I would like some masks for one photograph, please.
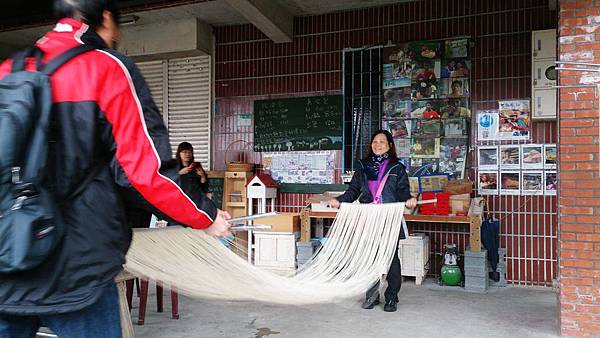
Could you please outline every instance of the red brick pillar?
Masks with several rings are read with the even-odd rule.
[[[575,86],[571,88],[561,88],[559,104],[559,188],[558,192],[559,204],[559,234],[560,322],[561,334],[568,336],[579,336],[600,337],[600,155],[599,94],[595,85],[600,82],[600,73],[575,71],[560,71],[560,82],[561,86]],[[600,64],[600,0],[560,0],[559,39],[559,61],[568,61]]]

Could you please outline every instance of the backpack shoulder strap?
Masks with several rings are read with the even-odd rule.
[[[64,64],[73,58],[79,55],[89,51],[98,49],[87,44],[83,44],[76,47],[70,49],[57,56],[48,62],[43,68],[42,72],[49,76]]]
[[[17,72],[25,70],[27,59],[29,57],[35,57],[36,62],[36,66],[38,70],[42,68],[42,62],[41,60],[43,52],[37,46],[33,46],[20,51],[14,54],[12,58],[12,67],[11,72]]]

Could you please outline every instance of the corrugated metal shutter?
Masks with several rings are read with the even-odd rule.
[[[167,61],[152,61],[150,62],[141,62],[137,64],[149,87],[152,95],[161,115],[163,114],[163,98],[164,82],[166,79],[164,75],[164,63]]]
[[[205,56],[146,62],[141,62],[137,64],[149,87],[158,108],[164,118],[169,130],[170,142],[175,156],[177,145],[184,141],[190,142],[194,148],[195,159],[201,162],[205,169],[210,169],[210,141],[211,81],[210,56]]]
[[[201,162],[204,167],[208,169],[210,161],[210,139],[211,81],[210,56],[201,56],[169,60],[168,65],[168,125],[171,144],[175,153],[178,143],[185,141],[189,142],[193,145],[195,159]]]

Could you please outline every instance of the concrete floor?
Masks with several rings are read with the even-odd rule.
[[[222,302],[196,300],[180,296],[179,306],[180,320],[170,319],[170,298],[165,291],[165,312],[157,314],[154,295],[149,296],[145,325],[137,326],[137,303],[135,299],[132,314],[136,336],[145,338],[162,337],[242,337],[246,338],[321,337],[558,337],[558,330],[556,294],[551,289],[514,287],[492,288],[485,294],[469,293],[460,288],[440,287],[432,279],[428,280],[421,286],[415,286],[414,279],[406,278],[400,293],[398,312],[385,314],[381,305],[371,310],[360,309],[361,299],[347,300],[340,303],[308,306],[284,306],[258,303]]]

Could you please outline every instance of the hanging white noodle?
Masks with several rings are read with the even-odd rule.
[[[161,229],[143,229],[134,231],[133,241],[127,256],[126,270],[136,275],[156,280],[175,287],[181,292],[193,297],[228,300],[251,300],[287,304],[304,304],[329,302],[344,298],[354,297],[362,294],[387,271],[390,265],[403,221],[404,203],[382,204],[349,204],[343,203],[331,227],[325,243],[294,277],[284,277],[255,267],[229,250],[218,240],[200,231],[187,228],[173,227]]]

